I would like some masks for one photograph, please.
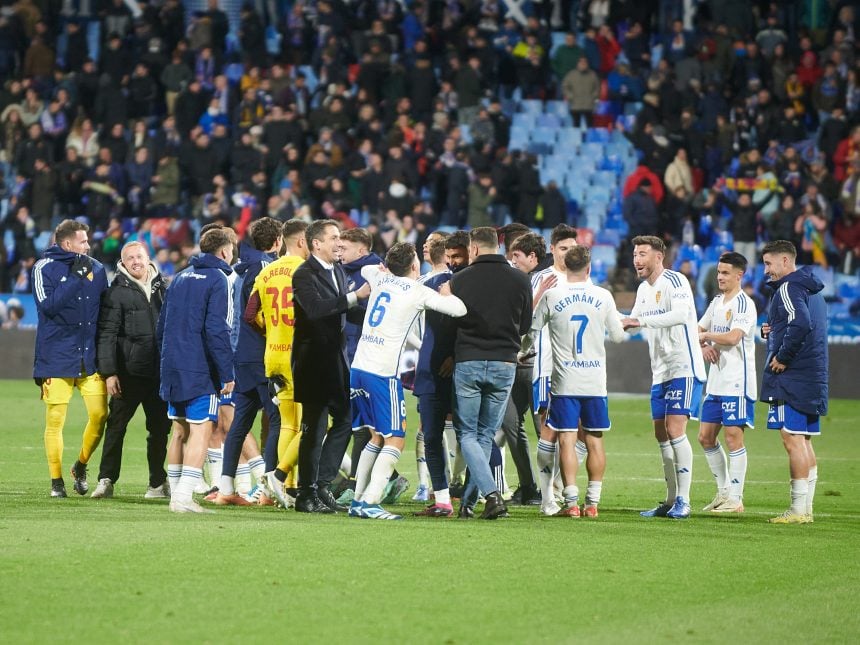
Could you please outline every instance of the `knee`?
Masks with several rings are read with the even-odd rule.
[[[46,430],[46,434],[58,434],[62,429],[66,415],[67,405],[63,404],[48,404],[46,417],[47,421]]]

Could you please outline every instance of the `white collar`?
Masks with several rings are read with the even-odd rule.
[[[314,255],[313,257],[323,266],[323,268],[329,271],[333,270],[334,266],[334,265],[323,260],[318,256]]]

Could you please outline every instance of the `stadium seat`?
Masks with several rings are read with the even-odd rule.
[[[572,127],[565,127],[558,132],[558,140],[561,150],[566,150],[575,151],[582,143],[582,132]]]
[[[580,147],[579,151],[581,156],[597,160],[604,158],[604,148],[603,144],[598,142],[589,141],[586,134],[586,141]]]
[[[604,228],[596,232],[595,243],[598,245],[608,245],[617,248],[621,242],[621,237],[617,230]],[[607,223],[610,218],[607,216]]]
[[[586,133],[585,137],[585,141],[591,143],[599,143],[604,144],[610,142],[610,131],[606,128],[589,128]]]
[[[616,173],[610,170],[597,170],[591,176],[591,183],[595,186],[605,187],[611,189],[617,186],[617,177]]]
[[[536,116],[536,127],[541,128],[551,128],[557,130],[563,126],[560,118],[553,114],[541,114]]]
[[[608,267],[615,267],[617,260],[617,247],[612,245],[602,244],[597,243],[591,247],[591,254],[592,262],[599,261]],[[601,238],[599,230],[597,234],[597,239]]]
[[[535,127],[530,134],[530,141],[534,143],[547,144],[551,146],[554,146],[556,142],[556,128],[546,127]]]
[[[469,146],[473,141],[469,125],[465,124],[460,124],[459,127],[461,135],[461,142]]]
[[[543,102],[535,99],[528,99],[520,101],[519,106],[520,112],[524,112],[535,116],[543,112]]]
[[[511,126],[512,130],[515,128],[521,128],[527,132],[535,127],[535,115],[529,113],[519,112],[512,115]]]

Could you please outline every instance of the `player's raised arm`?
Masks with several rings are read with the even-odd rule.
[[[614,343],[624,342],[628,337],[621,322],[621,318],[617,310],[615,302],[610,293],[606,304],[607,306],[605,316],[605,324],[608,334],[609,340]]]
[[[684,324],[691,311],[695,314],[691,289],[682,287],[673,287],[667,295],[667,312],[658,314],[650,314],[644,311],[637,316],[641,327],[650,328],[665,328]]]

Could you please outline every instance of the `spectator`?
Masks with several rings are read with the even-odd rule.
[[[588,60],[581,56],[576,63],[576,67],[564,76],[562,82],[562,93],[568,103],[574,125],[578,127],[590,127],[593,112],[599,97],[600,83],[596,73],[588,67]]]

